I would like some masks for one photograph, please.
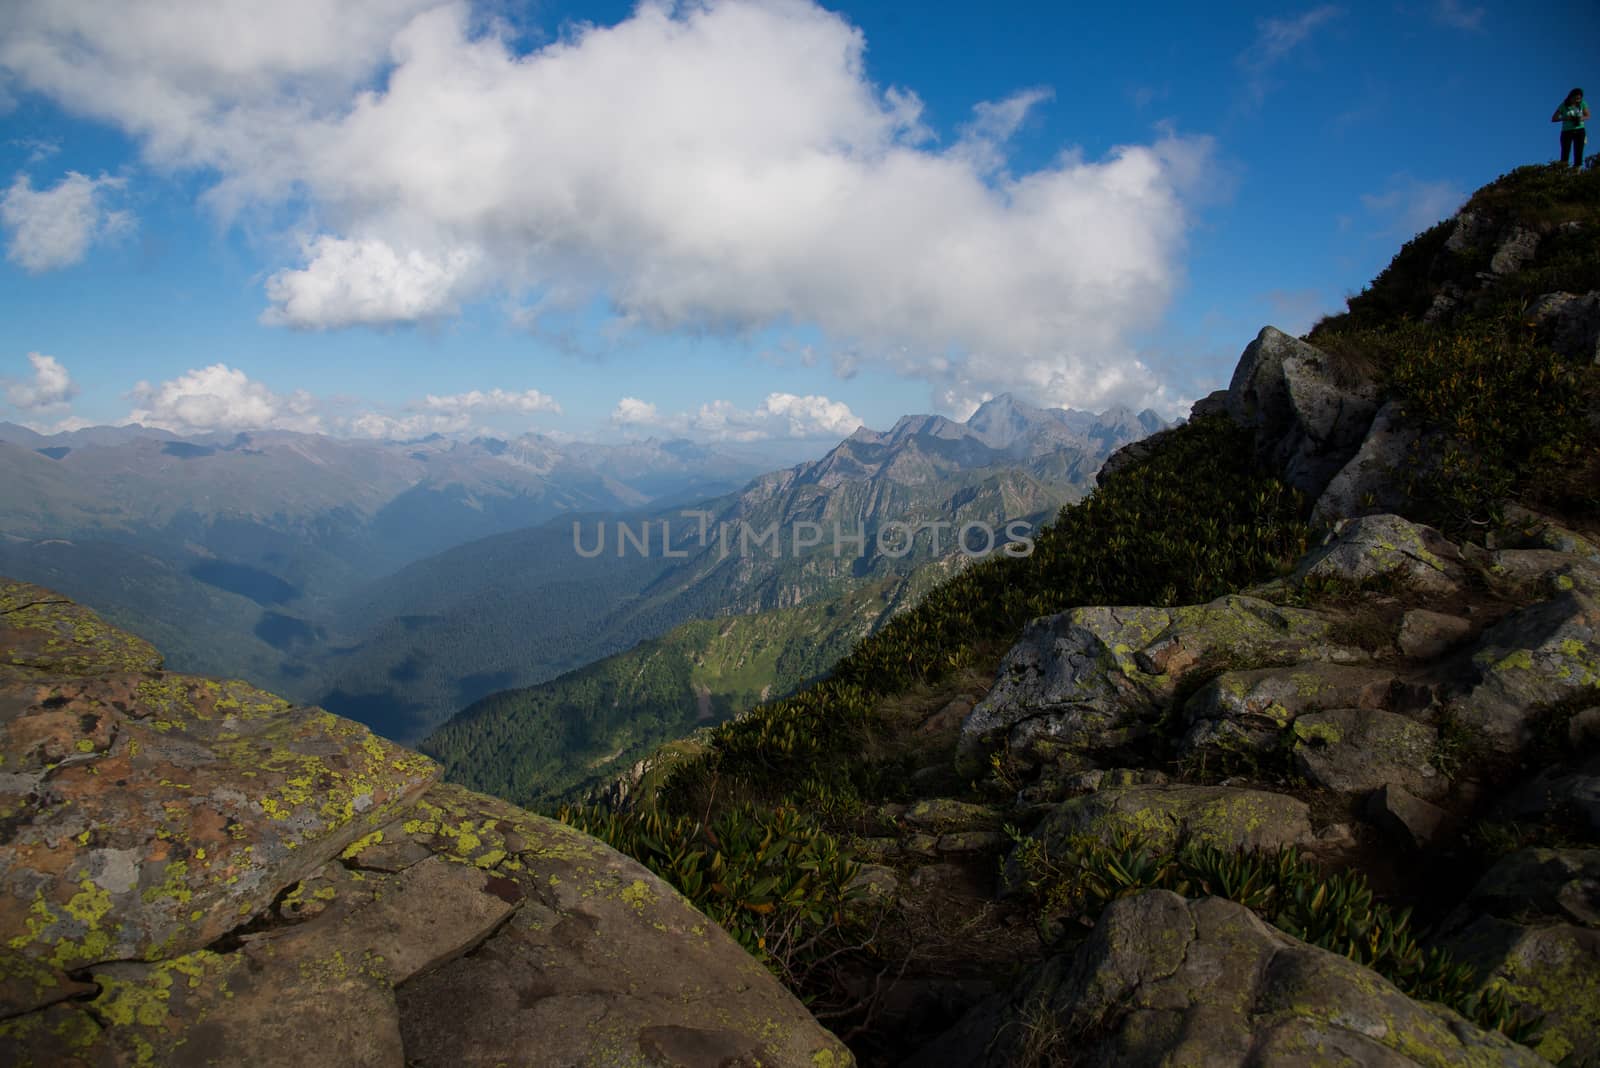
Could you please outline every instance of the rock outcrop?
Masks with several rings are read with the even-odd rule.
[[[1396,472],[1423,443],[1396,404],[1378,408],[1372,390],[1346,381],[1323,353],[1269,329],[1247,350],[1224,401],[1231,417],[1256,431],[1257,450],[1318,501],[1324,539],[1281,578],[1202,605],[1080,607],[1029,623],[961,727],[956,766],[973,776],[990,765],[1015,788],[1023,825],[1004,865],[1004,889],[1026,893],[1040,863],[1073,865],[1094,840],[1156,864],[1188,845],[1250,850],[1291,849],[1335,869],[1387,855],[1397,864],[1463,863],[1467,836],[1555,833],[1600,842],[1600,762],[1600,699],[1600,550],[1594,540],[1513,505],[1482,544],[1458,543],[1402,514],[1410,503]],[[1369,969],[1301,943],[1224,900],[1187,901],[1159,890],[1111,902],[1087,942],[1048,960],[1009,993],[987,1000],[913,1063],[1019,1064],[1073,1050],[1072,1064],[1477,1064],[1600,1063],[1600,889],[1593,849],[1563,848],[1515,852],[1468,891],[1436,942],[1477,968],[1477,994],[1525,1021],[1522,1046],[1436,1005],[1414,1002]],[[1504,247],[1506,271],[1534,246]]]
[[[1343,373],[1334,358],[1311,345],[1269,326],[1246,348],[1236,368],[1227,395],[1227,411],[1238,424],[1256,431],[1258,450],[1284,472],[1284,480],[1315,499],[1361,446],[1378,410],[1378,390],[1372,380]]]
[[[1090,936],[1076,950],[1046,960],[1010,992],[979,1005],[958,1026],[910,1062],[908,1068],[926,1068],[954,1064],[999,1067],[1030,1063],[1048,1051],[1073,1050],[1073,1063],[1088,1066],[1348,1064],[1378,1066],[1538,1066],[1547,1062],[1497,1033],[1483,1031],[1446,1008],[1413,1001],[1381,977],[1343,957],[1296,940],[1269,926],[1241,905],[1215,898],[1192,902],[1167,891],[1152,891],[1113,902],[1102,914]]]
[[[164,672],[155,650],[46,589],[8,582],[0,589],[0,1062],[17,1065],[375,1065],[611,1064],[681,1066],[850,1064],[851,1057],[755,959],[648,870],[573,828],[437,780],[434,763],[319,709],[296,707],[245,685]]]

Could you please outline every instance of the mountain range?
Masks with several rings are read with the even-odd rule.
[[[927,533],[902,557],[878,551],[877,535],[886,523],[1038,521],[1083,494],[1108,450],[1162,426],[1155,413],[1115,409],[1101,414],[1034,408],[1005,396],[987,402],[964,424],[938,416],[907,416],[884,434],[861,428],[817,460],[760,474],[747,459],[684,440],[605,445],[561,443],[542,437],[365,441],[280,431],[184,436],[146,427],[99,427],[48,436],[0,423],[0,569],[60,590],[166,648],[173,664],[198,673],[241,677],[361,720],[394,737],[414,741],[458,710],[499,690],[538,684],[694,619],[762,612],[832,599],[861,581],[898,583],[939,555]],[[804,521],[864,534],[863,552],[834,555],[828,543],[800,554],[724,553],[698,539],[701,518],[715,529],[788,532]],[[656,530],[657,552],[615,555],[622,523],[633,533]],[[611,531],[607,553],[587,559],[575,552],[575,520],[580,541]],[[659,552],[662,523],[674,531],[674,558]]]

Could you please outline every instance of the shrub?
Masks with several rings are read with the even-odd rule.
[[[1332,348],[1359,351],[1375,365],[1387,395],[1402,401],[1408,416],[1424,431],[1414,447],[1407,491],[1427,512],[1426,518],[1454,532],[1493,521],[1498,504],[1506,498],[1547,496],[1559,483],[1551,472],[1578,470],[1595,448],[1585,417],[1593,374],[1538,343],[1528,327],[1510,320],[1471,321],[1448,330],[1411,322],[1342,333],[1323,339]]]

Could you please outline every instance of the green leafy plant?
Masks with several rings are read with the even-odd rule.
[[[836,838],[823,830],[811,816],[789,807],[761,808],[745,805],[726,810],[708,824],[648,807],[619,812],[591,806],[569,806],[558,809],[554,816],[636,858],[668,882],[791,986],[801,989],[811,968],[830,953],[852,943],[862,929],[863,892],[852,884],[861,869]]]

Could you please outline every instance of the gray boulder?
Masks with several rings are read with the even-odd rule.
[[[1484,915],[1444,944],[1457,959],[1476,966],[1481,989],[1498,986],[1510,1004],[1522,1008],[1527,1015],[1542,1017],[1542,1026],[1529,1042],[1535,1051],[1550,1063],[1582,1068],[1600,1065],[1600,930],[1565,924],[1527,926]]]
[[[1388,785],[1399,785],[1418,797],[1433,801],[1447,792],[1450,784],[1435,765],[1437,730],[1403,715],[1373,709],[1337,709],[1301,715],[1293,724],[1295,763],[1307,780],[1328,790],[1351,795],[1363,795]]]
[[[1496,591],[1518,600],[1529,600],[1557,595],[1569,590],[1579,590],[1592,597],[1600,597],[1600,563],[1581,554],[1549,549],[1504,549],[1488,555],[1484,576]]]
[[[1274,792],[1227,786],[1173,784],[1101,788],[1096,792],[1059,803],[1031,836],[1043,841],[1053,855],[1062,855],[1071,839],[1086,834],[1108,841],[1121,834],[1134,834],[1156,851],[1171,849],[1181,838],[1221,848],[1274,849],[1285,846],[1308,846],[1315,842],[1307,804],[1295,798]]]
[[[1527,318],[1538,326],[1553,348],[1567,356],[1600,364],[1600,291],[1591,291],[1581,295],[1565,292],[1556,292],[1543,295],[1528,309]]]
[[[1545,1063],[1530,1050],[1476,1026],[1442,1006],[1413,1001],[1379,975],[1343,957],[1303,943],[1267,925],[1244,907],[1217,897],[1193,903],[1166,891],[1151,891],[1112,902],[1077,951],[1054,957],[1028,974],[1012,993],[982,1002],[950,1031],[907,1062],[910,1068],[961,1065],[994,1068],[1058,1061],[1097,1068],[1154,1068],[1159,1065],[1362,1066],[1512,1066],[1534,1068]]]
[[[1415,796],[1402,786],[1386,784],[1371,795],[1369,810],[1372,820],[1393,837],[1414,848],[1423,848],[1432,843],[1451,822],[1449,814],[1444,810]]]
[[[1333,580],[1356,585],[1379,579],[1391,580],[1420,591],[1430,593],[1450,593],[1459,589],[1466,576],[1459,549],[1435,529],[1411,522],[1397,515],[1383,514],[1338,521],[1325,545],[1307,555],[1297,566],[1294,577],[1301,582],[1310,579]]]
[[[434,779],[435,764],[322,710],[297,707],[246,685],[163,672],[151,647],[45,590],[0,583],[0,927],[0,1064],[49,1068],[85,1065],[397,1066],[531,1064],[848,1066],[853,1058],[753,956],[646,867],[571,827]]]
[[[1462,617],[1421,609],[1413,609],[1405,613],[1396,644],[1403,654],[1414,659],[1431,659],[1439,656],[1464,639],[1472,631],[1472,622]]]
[[[1285,667],[1224,672],[1198,690],[1185,706],[1184,714],[1191,726],[1181,746],[1185,753],[1209,749],[1261,751],[1273,745],[1296,717],[1309,710],[1334,707],[1388,708],[1397,681],[1393,673],[1374,668],[1312,662]]]
[[[1541,237],[1537,232],[1521,227],[1513,227],[1502,239],[1491,258],[1490,270],[1495,276],[1512,274],[1520,270],[1535,258]]]
[[[1053,751],[1113,750],[1147,736],[1186,672],[1202,662],[1221,660],[1269,665],[1314,660],[1357,662],[1367,654],[1330,642],[1331,621],[1316,612],[1278,606],[1256,598],[1231,595],[1206,604],[1167,609],[1146,607],[1096,607],[1076,609],[1032,622],[1001,663],[994,686],[963,723],[957,758],[966,775],[982,771],[988,751],[1008,745],[1014,755],[1030,755],[1046,763]]]
[[[1357,451],[1331,479],[1314,506],[1311,517],[1313,524],[1328,526],[1339,520],[1374,511],[1394,512],[1405,510],[1410,498],[1404,488],[1403,474],[1411,464],[1413,449],[1419,439],[1419,432],[1407,423],[1402,405],[1397,401],[1388,401],[1379,409]]]
[[[1477,678],[1451,705],[1454,715],[1464,724],[1477,729],[1501,745],[1520,746],[1530,739],[1530,723],[1542,707],[1580,696],[1600,684],[1600,602],[1575,589],[1511,614],[1484,633],[1472,658]]]
[[[1600,563],[1600,544],[1556,523],[1548,517],[1515,504],[1508,503],[1503,510],[1506,529],[1500,532],[1500,545],[1504,548],[1522,548],[1545,549],[1574,555],[1595,563]]]
[[[1228,390],[1228,412],[1237,423],[1255,431],[1258,450],[1284,472],[1285,481],[1313,497],[1320,495],[1333,477],[1359,449],[1378,409],[1378,389],[1369,378],[1342,374],[1335,360],[1323,351],[1269,326],[1244,350]]]

